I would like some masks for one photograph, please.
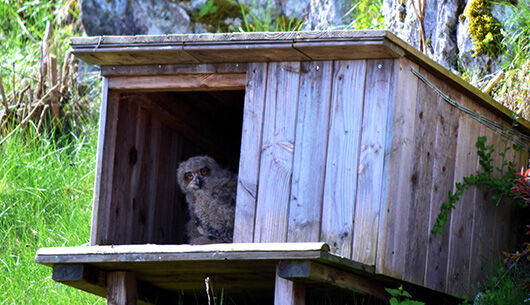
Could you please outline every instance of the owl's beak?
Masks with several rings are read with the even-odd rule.
[[[202,184],[202,183],[198,176],[195,176],[193,180],[192,180],[195,185],[199,188],[201,188]]]

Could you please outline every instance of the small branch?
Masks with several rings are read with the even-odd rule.
[[[5,113],[7,113],[9,112],[8,107],[8,103],[7,98],[5,94],[2,78],[1,73],[0,74],[0,93],[2,97],[2,99],[3,105],[6,110],[5,109]]]
[[[208,305],[215,305],[215,302],[214,293],[211,281],[209,277],[206,277],[205,279],[206,291],[208,299]]]
[[[45,105],[43,102],[56,87],[56,86],[52,88],[34,105],[33,109],[28,113],[28,114],[15,129],[14,129],[0,141],[0,146],[20,128],[20,127],[25,125],[31,118],[40,105]]]
[[[489,94],[497,84],[498,82],[504,78],[505,74],[503,70],[501,70],[488,82],[482,91],[487,94]]]

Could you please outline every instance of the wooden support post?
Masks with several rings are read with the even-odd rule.
[[[280,268],[279,264],[276,270],[275,286],[274,299],[274,305],[305,305],[305,284],[299,282],[295,282],[282,278],[279,274]]]
[[[371,295],[380,299],[388,300],[388,295],[384,289],[384,283],[367,277],[355,274],[332,267],[310,261],[296,261],[282,261],[278,264],[276,276],[296,283],[308,283],[327,284],[339,288],[350,290],[356,293]]]
[[[137,305],[137,282],[135,273],[131,272],[121,271],[115,271],[113,272],[108,272],[107,277],[107,299],[109,305]]]

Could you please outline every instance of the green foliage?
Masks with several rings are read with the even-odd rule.
[[[57,55],[58,62],[62,62],[64,55],[69,47],[68,37],[81,35],[80,28],[79,13],[77,1],[65,0],[53,0],[49,1],[39,0],[30,1],[16,0],[0,0],[0,39],[1,43],[0,54],[0,72],[3,77],[5,89],[7,94],[11,93],[11,89],[16,86],[13,82],[21,82],[25,79],[32,80],[39,79],[36,75],[39,70],[36,66],[38,65],[40,56],[39,42],[43,39],[46,27],[46,22],[50,21],[54,38],[50,49],[51,53]],[[13,75],[17,77],[7,77]]]
[[[519,67],[530,59],[530,2],[527,0],[518,0],[515,5],[511,3],[502,3],[510,10],[510,18],[506,20],[506,22],[502,31],[503,37],[502,42],[506,51],[506,55],[508,55],[507,68],[511,68],[511,69]]]
[[[438,215],[432,230],[432,234],[443,234],[443,229],[448,219],[449,213],[455,208],[455,204],[470,186],[479,185],[486,185],[492,193],[492,199],[500,201],[502,197],[512,197],[511,189],[514,187],[514,181],[517,177],[514,163],[505,159],[506,153],[512,149],[517,151],[522,148],[515,144],[511,147],[508,146],[507,140],[503,140],[505,145],[504,150],[498,153],[501,158],[501,165],[497,166],[493,165],[493,154],[495,151],[494,145],[486,145],[487,138],[485,136],[477,137],[476,147],[479,158],[479,163],[482,171],[463,178],[463,182],[457,182],[455,185],[456,191],[448,193],[448,200],[442,203],[440,212]]]
[[[293,17],[288,18],[287,16],[275,12],[270,1],[269,1],[265,7],[258,7],[256,3],[251,7],[240,5],[241,14],[243,19],[242,26],[238,29],[242,32],[277,32],[300,31],[306,19],[300,19]]]
[[[229,32],[237,29],[232,24],[237,18],[241,18],[240,4],[233,0],[209,0],[201,6],[201,10],[191,15],[191,19],[204,25],[209,32]]]
[[[475,44],[474,49],[474,56],[485,54],[495,58],[502,52],[501,42],[502,38],[501,31],[502,26],[497,19],[493,17],[491,13],[492,1],[490,0],[472,0],[466,7],[464,15],[469,21],[469,33]]]
[[[489,279],[483,288],[481,293],[479,293],[475,299],[475,304],[486,305],[495,305],[499,304],[508,305],[515,305],[524,304],[530,295],[530,289],[528,285],[530,282],[530,263],[513,265],[508,269],[501,267],[497,268],[497,274]]]
[[[104,304],[104,300],[76,289],[54,282],[51,278],[51,269],[33,262],[35,253],[40,247],[63,246],[78,246],[89,242],[91,208],[97,138],[95,123],[90,122],[85,125],[85,130],[77,130],[73,132],[64,132],[64,136],[57,136],[61,132],[53,132],[39,136],[35,135],[35,126],[30,126],[28,132],[16,132],[0,146],[0,298],[2,304]]]
[[[412,301],[412,296],[406,291],[403,288],[403,286],[400,286],[400,287],[396,289],[386,288],[385,289],[392,297],[389,301],[391,305],[425,305],[425,303],[413,300]]]
[[[382,8],[383,0],[367,1],[369,0],[359,0],[352,3],[352,9],[348,12],[351,16],[352,22],[346,27],[352,29],[384,29],[384,17],[382,13]]]

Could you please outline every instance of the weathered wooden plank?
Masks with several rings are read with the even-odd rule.
[[[155,91],[162,91],[166,90],[173,91],[190,91],[213,90],[244,90],[246,83],[246,73],[235,73],[211,74],[189,74],[167,75],[133,76],[123,76],[109,77],[109,88],[119,90],[132,90]]]
[[[455,140],[458,134],[459,122],[458,120],[459,110],[446,102],[440,97],[439,98],[436,120],[436,135],[434,149],[434,159],[432,189],[429,217],[429,223],[427,231],[423,233],[429,236],[428,243],[426,268],[425,273],[425,285],[430,288],[440,291],[445,291],[446,287],[449,243],[449,232],[450,222],[449,220],[442,236],[434,234],[431,231],[442,204],[447,198],[448,192],[453,191],[457,142]],[[458,102],[461,98],[458,92],[453,91],[447,86],[438,81],[435,84],[444,92]]]
[[[189,54],[183,51],[181,46],[160,49],[149,47],[141,49],[136,48],[136,49],[125,47],[125,51],[123,47],[111,48],[107,48],[99,50],[89,49],[77,49],[73,51],[74,55],[90,64],[97,65],[138,65],[161,64],[180,64],[199,63],[199,61]]]
[[[414,157],[414,133],[415,129],[418,79],[409,69],[413,68],[418,69],[417,65],[403,58],[395,62],[396,84],[394,99],[394,106],[392,110],[394,113],[392,125],[393,126],[389,173],[387,178],[389,187],[387,193],[382,194],[383,198],[387,203],[387,209],[382,211],[380,220],[376,266],[376,272],[401,279],[405,271],[405,264],[408,259],[406,253],[408,238],[408,227],[403,221],[409,218],[410,206],[412,200],[411,183],[411,177],[413,173]]]
[[[381,193],[384,189],[384,168],[386,149],[390,144],[386,143],[387,137],[387,124],[392,124],[386,121],[392,116],[391,109],[393,94],[393,60],[368,60],[367,65],[367,72],[365,88],[361,141],[358,172],[355,215],[354,222],[354,234],[352,254],[352,259],[370,265],[375,264],[379,218],[382,197]]]
[[[293,164],[293,174],[289,207],[289,219],[287,240],[291,242],[314,241],[319,240],[326,159],[328,134],[328,128],[331,92],[331,81],[333,65],[332,61],[318,62],[302,62],[298,101],[294,157]]]
[[[351,273],[335,268],[310,261],[280,261],[278,268],[278,275],[283,278],[294,282],[326,284],[339,288],[351,290],[356,293],[370,295],[384,300],[388,300],[388,294],[386,293],[384,283],[362,276]]]
[[[396,52],[396,48],[390,48],[384,44],[384,41],[376,42],[355,43],[353,47],[351,40],[347,42],[341,41],[320,43],[311,42],[295,42],[293,45],[294,48],[302,52],[313,60],[344,60],[367,59],[375,59],[396,58],[403,56],[404,52],[400,51]]]
[[[131,242],[127,240],[129,230],[131,230],[129,218],[132,216],[132,205],[130,188],[132,168],[136,166],[137,161],[136,136],[136,125],[138,110],[138,106],[125,100],[120,100],[118,107],[118,115],[117,132],[119,135],[116,140],[116,144],[113,177],[111,200],[108,210],[108,219],[109,225],[106,232],[106,244],[126,244]]]
[[[247,74],[248,78],[245,97],[241,146],[236,204],[234,231],[234,242],[252,242],[254,238],[254,228],[258,188],[258,178],[260,170],[260,165],[262,133],[264,112],[267,69],[267,63],[250,64]]]
[[[166,64],[152,65],[148,65],[122,66],[118,65],[108,66],[101,66],[101,75],[110,77],[112,76],[157,75],[186,74],[211,74],[234,73],[246,73],[249,64],[245,63],[228,63],[224,64],[193,64],[171,65]]]
[[[136,275],[131,272],[116,271],[112,271],[107,273],[107,284],[108,288],[107,295],[108,305],[136,305],[138,296]]]
[[[258,196],[254,237],[254,242],[277,242],[286,241],[287,235],[288,213],[288,207],[290,195],[295,135],[295,130],[299,81],[300,75],[300,62],[283,62],[281,63],[270,63],[268,69],[262,142]]]
[[[414,153],[414,160],[413,171],[409,178],[411,185],[409,191],[412,195],[409,207],[409,217],[406,223],[408,240],[406,248],[406,258],[403,279],[418,284],[423,284],[424,280],[428,237],[427,232],[429,229],[429,213],[432,189],[433,173],[434,146],[436,127],[436,113],[438,106],[438,97],[434,91],[422,82],[418,82],[418,88],[416,110],[415,114]],[[420,69],[420,72],[425,73],[424,69]]]
[[[301,52],[293,48],[291,43],[285,43],[271,42],[273,43],[251,44],[244,45],[234,44],[217,45],[203,44],[197,44],[185,46],[184,49],[188,54],[202,63],[219,62],[239,62],[243,58],[248,62],[260,62],[279,61],[306,61],[311,59]]]
[[[144,187],[146,185],[142,181],[145,176],[145,170],[144,161],[145,163],[144,155],[150,149],[146,145],[149,141],[146,137],[146,133],[149,132],[147,128],[150,120],[150,114],[141,108],[138,109],[135,135],[136,135],[134,148],[130,152],[130,157],[136,162],[137,166],[133,166],[130,178],[130,190],[131,194],[130,199],[130,204],[131,208],[126,227],[130,228],[127,232],[127,236],[126,240],[130,243],[148,243],[149,241],[143,233],[146,233],[145,226],[145,216],[148,208],[150,208],[150,204],[139,197],[146,191]]]
[[[475,210],[477,191],[476,187],[472,187],[463,194],[459,202],[456,203],[456,208],[452,213],[448,226],[450,226],[448,267],[447,272],[446,287],[446,291],[453,295],[472,295],[471,292],[469,273],[472,244],[473,217]],[[464,177],[477,173],[478,167],[478,158],[475,145],[477,138],[480,134],[480,123],[461,112],[459,112],[459,127],[457,141],[455,172],[455,182],[462,182]],[[464,97],[461,101],[464,105],[469,106]],[[453,192],[457,190],[453,188]]]
[[[106,217],[110,199],[110,189],[112,182],[112,175],[114,160],[114,154],[116,137],[117,111],[117,106],[119,99],[119,94],[108,90],[108,78],[103,78],[102,101],[100,113],[98,141],[98,145],[96,159],[96,172],[94,186],[94,195],[90,241],[91,245],[96,245],[101,243],[107,227]]]
[[[52,271],[52,279],[63,284],[67,285],[102,296],[106,296],[107,291],[106,286],[106,274],[96,268],[87,265],[79,264],[54,264]]]
[[[487,188],[481,187],[477,195],[473,227],[472,255],[471,259],[470,276],[470,283],[479,283],[494,271],[494,264],[500,260],[500,253],[495,253],[494,249],[495,231],[495,225],[496,201],[491,199],[492,192],[487,192]],[[481,136],[487,136],[487,145],[493,145],[497,148],[500,142],[494,132],[488,128],[483,126],[481,129]]]
[[[321,242],[291,243],[272,243],[233,243],[219,244],[197,245],[156,245],[152,244],[146,245],[125,245],[103,246],[79,247],[58,247],[42,248],[37,251],[37,263],[44,263],[38,259],[47,256],[51,256],[97,254],[120,254],[135,253],[139,254],[143,253],[164,254],[162,253],[173,254],[185,254],[183,255],[202,253],[211,253],[215,258],[215,253],[230,252],[249,252],[250,255],[255,252],[270,252],[273,254],[276,252],[291,252],[320,251],[329,252],[329,246],[325,243]]]
[[[322,224],[320,238],[331,246],[331,252],[350,258],[353,238],[353,223],[354,215],[358,158],[363,108],[364,90],[364,83],[366,71],[366,63],[363,59],[357,61],[335,61],[332,79],[333,84],[331,102],[327,159],[325,176],[322,215]]]
[[[274,305],[305,305],[306,292],[305,285],[301,283],[297,283],[284,278],[280,276],[281,269],[279,264],[276,270],[275,286],[274,299]]]

